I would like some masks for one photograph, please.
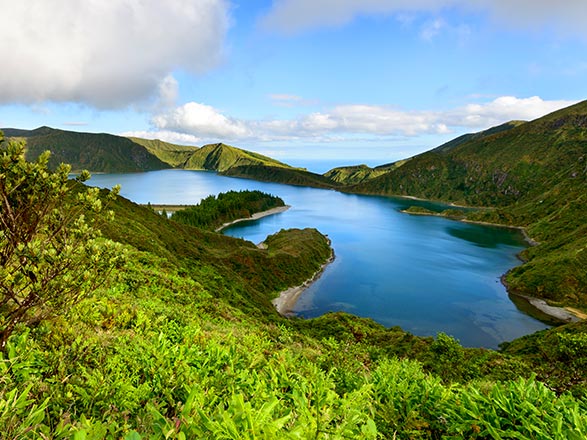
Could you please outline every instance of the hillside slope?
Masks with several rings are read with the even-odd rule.
[[[446,148],[441,147],[414,157],[405,165],[382,176],[352,187],[351,191],[360,193],[408,195],[478,206],[506,206],[531,198],[548,191],[554,186],[568,179],[574,179],[579,183],[585,180],[584,162],[587,152],[587,101],[556,112],[534,121],[519,125],[509,129],[482,136],[471,136],[466,140]]]
[[[198,150],[198,147],[178,145],[162,141],[158,139],[146,139],[134,137],[128,137],[131,141],[144,147],[152,154],[154,155],[162,161],[174,167],[182,167],[188,158]]]
[[[67,163],[71,165],[74,172],[84,169],[95,172],[137,172],[169,168],[169,164],[162,161],[152,154],[144,147],[124,137],[106,134],[85,133],[61,130],[45,127],[41,127],[34,130],[2,129],[7,137],[18,137],[26,140],[26,156],[31,161],[44,151],[48,150],[52,153],[49,164],[52,169],[56,168],[60,163]]]
[[[324,176],[334,182],[346,185],[352,185],[364,182],[375,178],[385,174],[405,164],[410,159],[406,159],[372,168],[364,164],[352,166],[347,166],[334,168],[324,173]]]
[[[212,170],[222,172],[236,166],[255,165],[259,166],[290,167],[287,165],[263,155],[238,148],[221,143],[206,145],[194,152],[184,163],[183,168],[197,170]]]
[[[432,150],[438,152],[447,152],[460,145],[467,142],[480,139],[486,137],[506,131],[526,123],[526,121],[511,121],[500,125],[484,130],[480,132],[464,134],[439,146]]]
[[[18,328],[1,357],[0,405],[9,409],[0,413],[0,429],[7,438],[242,438],[241,433],[252,432],[259,438],[484,438],[515,433],[520,437],[581,438],[586,434],[585,355],[567,351],[587,342],[583,322],[566,328],[563,332],[546,332],[511,344],[511,356],[480,349],[462,349],[455,340],[441,333],[436,339],[415,337],[396,328],[386,329],[372,321],[338,313],[307,321],[286,319],[277,314],[268,300],[276,291],[315,270],[312,266],[329,255],[328,241],[315,230],[282,231],[267,240],[268,250],[259,249],[251,243],[175,223],[120,197],[110,207],[116,212],[114,224],[103,224],[103,234],[126,244],[126,262],[104,285],[81,301],[69,312],[30,329]],[[531,377],[534,367],[548,387]],[[539,345],[541,352],[528,354],[524,348]]]

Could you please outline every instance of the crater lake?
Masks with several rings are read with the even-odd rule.
[[[439,209],[441,204],[406,199],[346,194],[335,191],[270,183],[220,176],[212,172],[177,170],[164,170],[143,173],[93,175],[88,185],[108,188],[120,183],[122,196],[140,204],[195,204],[209,195],[234,190],[258,190],[281,197],[291,208],[285,212],[253,221],[238,223],[224,230],[224,234],[258,243],[281,229],[313,227],[330,237],[336,257],[320,277],[302,294],[293,311],[298,317],[311,318],[332,311],[342,311],[370,318],[388,327],[396,326],[420,336],[435,336],[439,331],[453,336],[465,346],[495,348],[501,343],[549,327],[519,310],[509,298],[500,278],[505,272],[520,263],[516,255],[527,246],[518,230],[458,222],[439,217],[407,215],[399,211],[414,205]]]

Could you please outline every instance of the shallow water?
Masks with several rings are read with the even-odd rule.
[[[499,343],[546,328],[545,324],[519,311],[509,299],[506,290],[500,282],[500,275],[520,263],[516,256],[526,245],[519,231],[457,222],[437,217],[407,215],[398,211],[415,204],[438,209],[439,204],[402,199],[344,194],[333,191],[276,184],[220,176],[209,172],[166,170],[145,173],[125,174],[105,174],[93,176],[88,184],[104,187],[122,184],[122,195],[138,203],[169,204],[194,204],[206,196],[230,190],[256,189],[279,196],[292,207],[285,212],[254,221],[239,223],[225,230],[225,234],[246,239],[257,243],[283,228],[315,227],[331,239],[336,258],[319,279],[302,294],[293,312],[303,317],[314,317],[330,311],[344,311],[373,319],[386,326],[398,326],[417,335],[434,335],[442,331],[459,339],[463,345],[495,348]]]

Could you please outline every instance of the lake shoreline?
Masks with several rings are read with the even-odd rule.
[[[486,226],[490,226],[511,229],[519,230],[522,234],[526,242],[531,246],[536,246],[540,244],[540,243],[530,237],[525,228],[520,226],[507,225],[496,223],[482,221],[470,220],[462,218],[456,218],[445,215],[441,213],[429,212],[411,212],[404,209],[399,212],[410,215],[433,216],[444,218],[455,221]],[[416,199],[414,200],[427,201],[424,199]]]
[[[587,315],[571,307],[561,307],[549,305],[545,300],[541,298],[512,293],[506,280],[507,272],[500,277],[501,282],[504,286],[511,299],[513,297],[525,303],[527,307],[523,307],[528,314],[543,322],[548,321],[552,321],[558,323],[566,323],[577,322],[586,318]],[[524,227],[464,219],[454,218],[437,213],[417,212],[410,212],[406,210],[401,210],[402,213],[412,215],[435,216],[465,223],[476,224],[486,226],[491,226],[519,230],[522,234],[526,242],[531,246],[536,246],[540,243],[531,238]],[[405,197],[416,200],[425,200],[407,196]],[[524,261],[519,255],[517,256],[520,260]]]
[[[313,275],[302,284],[298,286],[294,286],[280,292],[278,297],[274,298],[271,302],[275,307],[278,313],[285,317],[294,316],[292,311],[301,295],[310,285],[320,278],[327,266],[333,262],[335,258],[334,250],[331,250],[331,254],[330,256]],[[329,245],[331,244],[329,239]]]
[[[234,220],[230,222],[225,223],[219,227],[215,229],[215,232],[220,232],[224,229],[234,224],[246,221],[251,221],[261,219],[261,218],[280,213],[287,211],[291,206],[289,205],[286,205],[274,208],[268,210],[255,213],[251,216],[247,218],[242,218]]]
[[[531,310],[527,310],[528,314],[535,315],[539,320],[538,315],[544,315],[558,323],[569,323],[578,322],[584,319],[584,314],[572,308],[553,306],[549,305],[546,300],[525,295],[512,293],[508,289],[508,294],[520,301],[524,301]],[[532,313],[532,309],[539,312],[538,314]],[[503,282],[507,289],[507,285],[502,278],[502,284]]]

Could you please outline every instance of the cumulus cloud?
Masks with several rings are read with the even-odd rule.
[[[178,97],[179,89],[179,85],[176,79],[172,75],[168,75],[162,79],[158,85],[158,100],[157,105],[163,108],[168,108],[176,105]]]
[[[574,104],[576,101],[547,101],[539,97],[521,98],[505,96],[480,104],[471,104],[443,111],[415,111],[385,106],[352,104],[336,106],[321,112],[315,112],[292,119],[258,120],[246,120],[229,117],[213,107],[192,102],[154,117],[152,122],[157,132],[163,130],[196,137],[200,139],[215,139],[237,141],[261,141],[310,140],[318,142],[337,142],[360,137],[364,140],[443,134],[464,130],[479,131],[512,120],[532,120],[556,110]]]
[[[0,77],[0,103],[32,103],[45,101],[85,103],[100,108],[115,108],[156,96],[160,85],[170,84],[168,75],[175,69],[184,69],[191,72],[202,72],[217,64],[222,55],[223,40],[228,27],[228,0],[166,0],[143,0],[89,1],[67,0],[54,1],[38,0],[17,1],[0,0],[2,15],[0,38],[4,47]]]
[[[346,24],[358,16],[363,15],[398,14],[401,18],[411,13],[426,12],[435,13],[444,8],[458,8],[463,10],[487,12],[497,20],[515,26],[549,26],[554,27],[563,33],[570,33],[587,38],[587,2],[583,0],[566,0],[553,5],[552,0],[275,0],[271,9],[263,20],[264,26],[272,30],[287,33],[292,33],[311,28],[326,26],[338,26]]]
[[[135,137],[147,139],[158,139],[163,141],[180,145],[192,145],[196,146],[202,143],[202,139],[194,135],[162,130],[160,131],[129,131],[120,133],[120,136],[131,137]]]
[[[245,122],[225,116],[218,110],[210,106],[194,102],[190,102],[167,112],[153,117],[152,122],[159,130],[167,130],[193,134],[203,137],[236,138],[244,138],[251,135],[250,131]]]

